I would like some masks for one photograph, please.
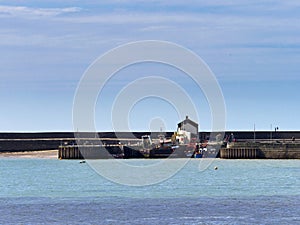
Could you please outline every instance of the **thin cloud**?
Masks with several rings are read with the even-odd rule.
[[[81,8],[76,7],[58,8],[36,8],[21,6],[2,6],[4,5],[0,6],[0,16],[5,16],[24,17],[48,17],[60,15],[68,13],[73,13],[81,11]]]
[[[140,30],[143,31],[147,31],[145,32],[150,31],[158,31],[165,30],[174,29],[174,26],[166,26],[158,25],[156,26],[150,26],[144,27]]]

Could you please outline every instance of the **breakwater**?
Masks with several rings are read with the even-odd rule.
[[[28,151],[51,150],[58,150],[59,146],[78,145],[94,146],[85,148],[88,149],[94,149],[95,146],[99,145],[99,140],[101,140],[101,144],[108,150],[110,154],[118,155],[123,150],[123,146],[133,146],[138,143],[143,135],[151,135],[152,138],[158,138],[158,136],[162,134],[161,132],[121,132],[117,133],[111,132],[99,132],[97,139],[94,133],[84,133],[78,143],[78,139],[75,139],[73,132],[42,132],[40,133],[0,133],[0,152],[15,152]],[[300,159],[300,131],[291,131],[273,132],[263,131],[254,133],[249,131],[225,131],[225,137],[233,133],[236,142],[228,148],[225,147],[220,150],[220,158],[255,158],[278,159]],[[209,139],[210,133],[208,132],[200,132],[199,135],[201,141]],[[171,137],[174,132],[165,132],[163,134],[167,137]],[[255,149],[255,153],[249,153],[250,149]],[[86,150],[90,152],[94,150]],[[78,155],[79,158],[83,156]]]
[[[80,145],[82,146],[76,145],[72,145],[74,146],[59,146],[58,157],[60,159],[102,159],[119,158],[123,158],[123,148],[120,146],[107,146],[87,145]]]
[[[229,159],[256,159],[260,157],[259,150],[260,149],[254,148],[221,148],[220,151],[220,158]]]
[[[282,142],[278,141],[272,142],[257,142],[253,143],[249,142],[241,142],[231,143],[229,147],[225,148],[221,148],[220,153],[220,158],[231,159],[255,159],[253,158],[260,159],[300,159],[300,143],[293,141],[286,142]]]
[[[131,133],[127,132],[118,132],[117,134],[113,132],[99,132],[96,138],[94,133],[87,132],[82,134],[82,138],[76,139],[73,132],[41,132],[37,133],[0,133],[0,152],[16,152],[29,151],[58,150],[60,146],[65,145],[82,144],[86,144],[99,145],[99,142],[104,145],[113,145],[118,144],[121,142],[127,145],[133,144],[140,140],[143,135],[152,135],[156,137],[161,133],[157,132],[155,133],[145,132],[135,132]],[[172,135],[171,132],[167,132],[166,135]],[[81,143],[76,143],[79,141]]]
[[[218,157],[225,159],[300,159],[300,144],[276,145],[260,143],[261,144],[256,144],[256,147],[245,147],[237,146],[229,148],[221,148]],[[132,151],[132,149],[125,146],[77,146],[60,146],[58,156],[61,159],[98,159],[119,158],[144,158],[142,154],[137,151]],[[172,155],[169,152],[171,158],[185,158],[188,157],[183,155],[183,150]],[[154,156],[151,158],[159,158],[158,156]]]

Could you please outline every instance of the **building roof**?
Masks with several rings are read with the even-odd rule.
[[[184,124],[190,124],[198,128],[198,123],[195,122],[189,119],[187,115],[185,119],[186,120],[181,121],[183,122],[178,123],[178,127],[180,127]]]

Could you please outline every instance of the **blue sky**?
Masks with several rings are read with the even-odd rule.
[[[299,99],[300,75],[300,2],[295,0],[226,1],[216,0],[192,1],[132,0],[88,1],[23,1],[0,1],[0,98],[1,104],[0,131],[73,131],[72,118],[72,104],[77,85],[84,72],[95,59],[109,50],[127,42],[146,40],[163,40],[177,43],[195,52],[205,61],[217,77],[225,99],[227,114],[226,130],[252,130],[255,122],[256,130],[269,130],[271,125],[278,126],[280,130],[299,130],[300,122],[298,115],[300,111]],[[181,120],[171,106],[156,99],[145,99],[140,105],[136,105],[130,116],[131,130],[149,130],[149,121],[161,119],[165,130],[175,130],[177,121]],[[111,130],[109,107],[112,103],[114,90],[121,88],[122,75],[118,75],[109,85],[96,107],[96,126],[99,131]],[[211,123],[210,112],[204,98],[200,96],[200,100],[196,102],[201,130],[210,130]],[[181,85],[188,90],[193,90],[193,84],[181,78]],[[130,72],[138,77],[142,69],[137,68]],[[172,71],[161,69],[150,70],[150,73]]]

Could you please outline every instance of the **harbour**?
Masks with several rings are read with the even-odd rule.
[[[237,139],[228,149],[225,145],[220,150],[219,158],[241,158],[276,159],[300,159],[300,132],[289,132],[287,131],[277,132],[277,138],[272,140],[269,139],[269,132],[257,132],[258,138],[254,141],[252,132],[239,132],[235,131],[234,134]],[[78,146],[76,144],[76,140],[73,133],[60,132],[56,133],[0,133],[0,153],[12,153],[36,151],[59,151],[57,158],[72,159],[82,159],[82,156],[78,150]],[[136,139],[126,138],[127,133],[123,133],[123,137],[121,140],[116,137],[111,137],[114,135],[110,132],[103,132],[98,135],[105,138],[99,138],[85,139],[84,142],[99,143],[99,140],[106,145],[86,145],[85,148],[91,151],[107,151],[107,150],[113,154],[122,154],[124,150],[124,146],[137,146],[143,135],[151,135],[147,132],[138,132],[135,134],[137,138]],[[256,149],[255,157],[245,154],[250,149]],[[199,132],[199,137],[209,136],[209,132]],[[152,133],[152,136],[158,136],[159,132],[155,133]],[[168,132],[164,134],[171,136],[172,132]],[[225,134],[234,133],[231,131],[226,131]],[[291,137],[295,137],[294,142]]]
[[[296,131],[276,131],[247,132],[243,131],[209,132],[199,132],[198,125],[187,116],[185,119],[177,124],[177,131],[173,132],[103,132],[97,133],[85,132],[27,133],[4,133],[0,134],[0,152],[16,152],[33,151],[58,150],[57,159],[101,159],[120,158],[124,159],[139,158],[212,158],[235,159],[300,159],[300,132]]]
[[[300,159],[300,144],[273,144],[267,145],[262,143],[254,145],[257,147],[243,147],[221,148],[220,153],[216,155],[218,158],[227,159]],[[85,159],[83,158],[91,159],[107,159],[116,156],[115,158],[123,158],[118,156],[124,154],[124,150],[123,150],[117,146],[59,146],[58,158],[63,159]],[[183,150],[179,150],[179,154],[172,157],[171,152],[168,156],[160,157],[157,155],[150,158],[187,158],[188,156],[184,155]],[[145,158],[136,151],[125,147],[126,151],[131,151],[126,158]],[[108,151],[111,154],[104,154]],[[100,151],[102,152],[102,154],[96,153]],[[84,154],[87,157],[83,157]],[[82,150],[84,153],[82,154]]]
[[[167,224],[244,225],[300,225],[300,121],[298,117],[300,77],[300,2],[272,0],[260,1],[168,1],[164,0],[146,1],[15,1],[3,0],[0,4],[1,81],[0,86],[1,111],[0,144],[0,225],[62,225],[115,225],[162,225]]]

